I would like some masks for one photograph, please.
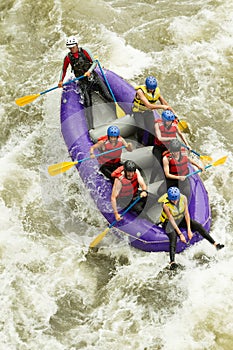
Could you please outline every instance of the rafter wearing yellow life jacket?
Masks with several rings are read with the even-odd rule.
[[[140,85],[135,88],[136,91],[140,89],[142,90],[145,96],[149,103],[154,104],[156,103],[160,96],[160,91],[159,87],[155,87],[157,88],[152,92],[149,92],[146,86],[147,85]],[[133,109],[132,107],[133,112],[144,112],[149,109],[144,105],[144,103],[138,98],[137,97],[137,92],[136,94],[133,103]]]
[[[175,220],[179,220],[184,216],[185,206],[185,196],[181,194],[180,193],[180,198],[177,204],[178,205],[176,205],[168,199],[168,197],[167,193],[166,193],[158,199],[158,202],[161,203],[166,204],[169,208],[170,211],[172,215]],[[161,224],[169,220],[168,219],[167,215],[163,209],[162,212],[159,220],[160,220]]]

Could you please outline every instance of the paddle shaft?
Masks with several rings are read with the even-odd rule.
[[[187,178],[200,172],[202,172],[202,170],[200,169],[197,170],[191,173],[186,175],[186,179]],[[206,169],[213,166],[214,165],[210,164],[206,166],[205,165],[205,169]]]
[[[48,171],[51,176],[54,176],[59,174],[65,172],[75,165],[84,161],[92,159],[94,159],[90,157],[88,157],[80,160],[69,162],[64,162],[58,163],[51,165],[48,167]],[[96,157],[113,152],[116,150],[120,150],[121,149],[126,148],[126,146],[122,146],[102,153],[96,155]]]
[[[101,156],[115,151],[118,150],[125,148],[127,147],[125,146],[120,146],[122,147],[115,148],[111,150],[101,153],[100,153],[96,155],[95,156],[95,157],[99,157]],[[89,160],[94,158],[88,157],[86,158],[84,158],[80,160],[78,160],[78,163],[82,163],[84,161]]]
[[[120,216],[122,217],[136,204],[141,198],[140,196],[138,197],[124,210]],[[114,225],[119,221],[115,220],[108,226],[110,228],[114,226]]]
[[[96,60],[102,75],[105,81],[106,85],[107,85],[113,99],[116,104],[116,99],[111,88],[104,72],[99,61],[100,60]]]
[[[186,145],[182,143],[181,145],[191,152],[198,156],[199,157],[201,157],[201,154],[197,152],[196,151],[191,149]]]
[[[63,86],[70,84],[72,82],[74,82],[81,79],[85,77],[84,75],[81,76],[76,78],[72,80],[70,80],[64,83]],[[46,94],[47,93],[60,87],[56,86],[54,87],[49,89],[42,92],[40,92],[40,95]]]
[[[115,220],[102,232],[91,242],[90,247],[93,248],[100,243],[100,242],[106,235],[110,229],[112,227],[119,221]],[[121,215],[122,218],[123,216],[140,200],[140,196],[139,196],[129,205]]]

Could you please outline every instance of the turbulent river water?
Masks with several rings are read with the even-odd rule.
[[[120,350],[229,350],[233,349],[232,310],[233,291],[232,284],[233,243],[232,239],[233,211],[232,123],[233,119],[232,78],[233,52],[233,3],[228,0],[157,0],[128,1],[120,0],[76,1],[65,0],[2,0],[0,6],[0,52],[1,58],[0,77],[1,95],[0,116],[1,120],[0,199],[1,222],[0,233],[0,348],[6,350],[79,350]],[[99,59],[102,64],[135,85],[143,83],[147,75],[156,75],[162,93],[179,115],[187,121],[191,130],[188,138],[192,148],[216,159],[228,154],[227,162],[223,166],[213,167],[201,175],[209,194],[212,213],[211,235],[226,246],[219,253],[206,241],[202,241],[177,256],[177,261],[186,267],[176,275],[162,272],[169,260],[168,253],[146,253],[132,248],[109,232],[96,252],[90,252],[88,247],[92,239],[105,229],[107,224],[86,191],[75,169],[55,178],[48,177],[47,166],[69,158],[60,131],[59,113],[61,92],[58,88],[20,109],[15,103],[15,98],[40,92],[57,85],[63,58],[66,53],[65,40],[68,35],[76,35],[81,46],[88,47]]]

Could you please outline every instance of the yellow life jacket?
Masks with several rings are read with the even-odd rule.
[[[135,88],[136,91],[140,89],[142,90],[145,96],[149,103],[155,104],[158,99],[159,99],[160,95],[160,90],[158,86],[153,93],[149,92],[148,91],[145,85],[140,85]],[[137,92],[136,94],[133,103],[133,109],[132,107],[133,112],[143,112],[147,110],[149,110],[139,98],[137,98]]]
[[[171,213],[174,219],[177,220],[181,219],[184,215],[185,207],[185,196],[181,194],[180,197],[180,201],[179,199],[178,205],[173,204],[172,202],[168,200],[167,193],[166,193],[158,199],[158,202],[161,203],[165,204],[168,206]],[[168,220],[168,218],[164,210],[163,209],[160,218],[160,222],[164,223],[164,222]]]

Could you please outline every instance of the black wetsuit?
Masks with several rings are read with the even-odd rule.
[[[173,262],[175,261],[175,257],[177,240],[177,234],[170,222],[171,221],[166,221],[163,225],[163,226],[165,230],[168,235],[170,243],[170,261]],[[211,237],[201,224],[194,220],[190,219],[190,223],[191,231],[193,232],[197,231],[202,237],[208,240],[211,244],[215,243],[214,239]],[[185,217],[178,223],[178,227],[181,228],[187,228]]]

